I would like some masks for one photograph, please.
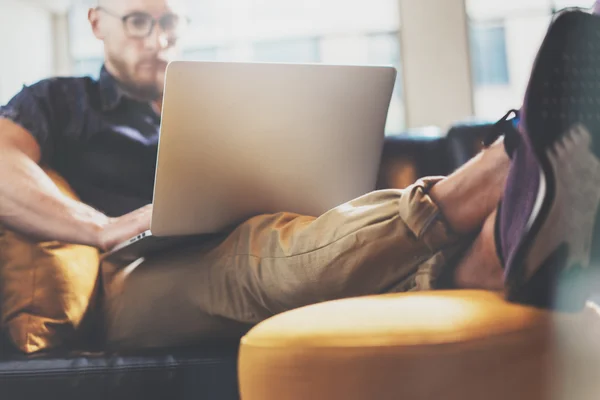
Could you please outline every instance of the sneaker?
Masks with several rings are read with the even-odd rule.
[[[508,300],[535,306],[574,311],[582,308],[594,288],[593,272],[600,267],[600,221],[598,210],[600,200],[600,17],[581,11],[569,10],[560,12],[552,23],[540,49],[531,75],[519,121],[518,132],[520,138],[512,153],[511,167],[496,221],[496,238],[498,254],[505,268],[505,286]]]

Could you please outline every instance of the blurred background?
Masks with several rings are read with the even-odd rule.
[[[591,7],[593,0],[268,0],[189,0],[189,15],[193,23],[184,42],[184,58],[192,60],[248,61],[352,64],[391,64],[398,68],[399,74],[387,124],[387,134],[401,134],[407,130],[431,126],[445,129],[452,123],[468,120],[496,120],[508,109],[519,107],[536,52],[554,12],[569,6]],[[0,103],[6,103],[22,86],[50,76],[81,75],[97,76],[102,62],[102,48],[92,35],[87,22],[87,9],[96,3],[92,0],[0,0],[0,49],[3,56],[0,65]]]

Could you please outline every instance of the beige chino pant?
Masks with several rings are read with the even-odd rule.
[[[421,180],[405,190],[388,190],[373,192],[336,208],[317,218],[286,213],[257,216],[242,224],[226,236],[210,239],[153,257],[122,265],[105,263],[102,267],[104,284],[104,313],[109,345],[115,348],[128,348],[179,345],[204,339],[240,335],[252,325],[281,312],[311,304],[335,299],[372,294],[428,290],[436,288],[440,276],[451,260],[471,243],[471,239],[452,233],[434,202],[427,194],[438,178]]]

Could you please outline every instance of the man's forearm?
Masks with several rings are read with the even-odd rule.
[[[0,224],[16,231],[33,237],[40,240],[56,240],[71,243],[99,246],[99,234],[103,227],[109,222],[109,218],[89,206],[65,196],[40,167],[23,153],[10,151],[0,151],[0,169],[1,173],[0,196]]]

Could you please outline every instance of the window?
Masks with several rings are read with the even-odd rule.
[[[257,42],[253,44],[253,58],[265,62],[311,63],[319,62],[320,59],[319,38],[304,38],[302,39],[292,39],[276,41],[269,41]]]
[[[497,25],[485,25],[472,24],[470,28],[470,32],[472,59],[472,66],[475,84],[476,86],[497,85],[509,85],[509,79],[506,44],[505,28],[501,22]]]
[[[78,76],[89,76],[95,79],[98,79],[103,62],[103,59],[98,57],[92,57],[90,58],[83,58],[75,60],[73,70],[74,68],[74,74]]]
[[[195,49],[188,49],[184,50],[183,54],[183,58],[187,60],[202,61],[214,61],[218,59],[219,49],[215,48],[197,48]]]
[[[495,120],[504,114],[506,110],[521,107],[530,72],[536,55],[551,20],[553,12],[563,8],[575,6],[589,8],[595,0],[507,0],[490,2],[489,0],[467,0],[467,9],[470,26],[471,61],[473,81],[475,113],[477,117],[487,120]]]
[[[188,0],[188,13],[193,22],[190,30],[183,40],[183,58],[188,60],[277,62],[393,65],[400,71],[399,17],[397,0],[329,0],[325,2],[318,0],[286,1],[277,0]],[[71,12],[71,46],[75,73],[93,75],[92,71],[103,54],[101,44],[94,39],[87,24],[86,14],[91,2],[86,0],[73,8]],[[404,129],[404,108],[402,98],[401,77],[399,73],[386,128],[387,133],[398,133]]]

